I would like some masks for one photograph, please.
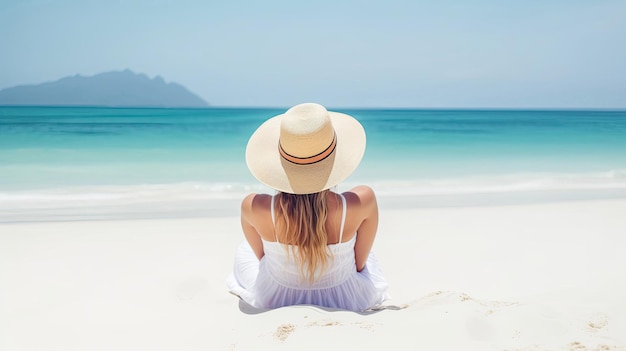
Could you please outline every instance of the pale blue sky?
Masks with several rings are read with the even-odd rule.
[[[166,80],[181,83],[215,106],[287,106],[311,100],[333,107],[404,107],[475,108],[479,107],[536,108],[626,108],[626,0],[428,1],[218,1],[22,0],[0,0],[0,89],[16,85],[38,83],[76,74],[91,75],[107,71],[128,69],[151,76],[162,75]]]

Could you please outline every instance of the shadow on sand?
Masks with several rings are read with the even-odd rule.
[[[383,305],[363,311],[354,313],[362,315],[369,315],[377,313],[386,310],[398,311],[399,310],[406,309],[408,305],[401,306],[391,305]],[[252,306],[244,301],[240,299],[239,302],[239,307],[240,311],[246,314],[253,315],[270,311],[273,309],[267,309],[257,308]],[[334,308],[330,308],[322,306],[312,305],[295,305],[291,306],[284,306],[288,308],[291,307],[302,307],[306,308],[315,309],[328,312],[352,312],[346,310]]]

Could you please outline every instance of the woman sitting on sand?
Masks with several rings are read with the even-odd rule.
[[[266,309],[292,305],[305,304],[356,311],[363,311],[377,306],[386,299],[387,284],[374,257],[370,252],[377,231],[378,211],[375,195],[369,187],[359,186],[342,194],[328,190],[348,177],[357,168],[365,149],[365,133],[359,122],[351,116],[328,111],[321,105],[309,103],[295,106],[283,114],[269,119],[259,127],[249,140],[246,151],[247,165],[254,176],[261,182],[277,191],[277,195],[250,194],[242,201],[241,222],[246,241],[236,251],[234,271],[227,280],[230,291],[252,306]]]

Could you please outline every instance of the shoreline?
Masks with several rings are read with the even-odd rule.
[[[22,201],[6,201],[0,204],[0,225],[14,223],[79,221],[173,219],[211,218],[238,216],[240,204],[246,193],[241,193],[223,197],[210,198],[177,196],[173,194],[156,197],[133,197],[104,199],[75,199],[71,197],[45,201],[30,200]],[[442,194],[410,195],[377,193],[379,208],[396,210],[413,209],[460,208],[507,206],[596,201],[613,201],[626,200],[626,189],[616,188],[612,189],[597,189],[501,192]],[[337,191],[346,191],[348,187],[343,187]]]

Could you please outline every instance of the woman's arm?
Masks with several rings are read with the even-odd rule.
[[[357,236],[355,246],[355,253],[356,267],[359,272],[363,270],[372,247],[377,232],[378,222],[378,208],[376,198],[372,189],[367,186],[359,186],[354,188],[348,193],[354,209],[356,210],[360,223],[357,228]]]
[[[264,252],[261,237],[255,225],[258,214],[255,213],[255,209],[258,205],[257,194],[250,194],[243,199],[241,206],[241,225],[245,237],[255,254],[259,260],[264,256]]]

